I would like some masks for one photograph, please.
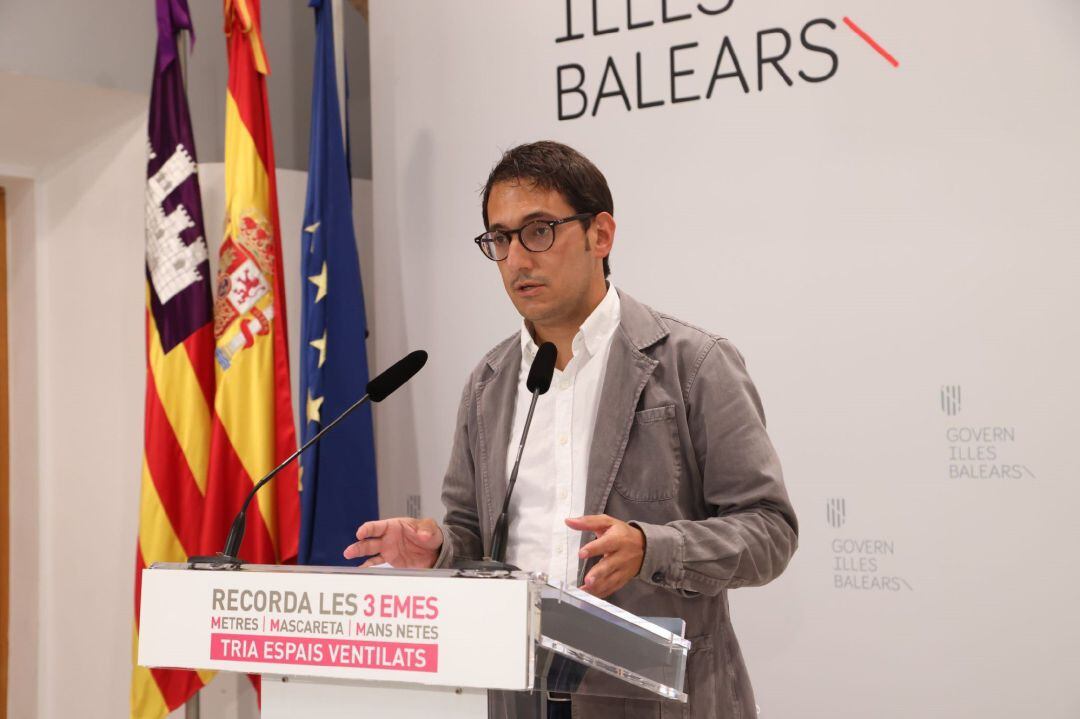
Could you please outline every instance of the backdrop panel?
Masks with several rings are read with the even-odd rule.
[[[853,4],[850,0],[754,3],[731,0],[501,0],[382,2],[371,9],[377,367],[416,346],[430,350],[433,361],[402,398],[379,408],[381,479],[399,486],[419,481],[423,513],[442,516],[438,496],[462,382],[484,351],[519,325],[494,268],[469,241],[482,230],[478,191],[501,151],[520,142],[552,137],[581,149],[606,173],[614,194],[617,226],[612,281],[648,303],[731,338],[744,353],[760,390],[802,525],[801,547],[788,573],[770,587],[733,592],[733,610],[764,717],[1075,717],[1080,711],[1075,675],[1080,583],[1075,574],[1078,455],[1069,448],[1076,428],[1080,223],[1074,210],[1080,154],[1080,6],[1043,0],[995,8],[974,1]]]

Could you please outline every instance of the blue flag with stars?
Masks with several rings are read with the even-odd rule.
[[[308,179],[301,247],[303,298],[300,353],[300,406],[301,440],[306,441],[364,394],[369,375],[365,346],[366,322],[359,263],[353,226],[350,178],[336,85],[331,0],[313,0],[308,4],[315,9],[316,35]],[[341,565],[352,563],[342,557],[343,548],[354,541],[356,528],[365,521],[379,518],[371,408],[366,404],[347,418],[301,457],[301,524],[298,561],[302,564]]]

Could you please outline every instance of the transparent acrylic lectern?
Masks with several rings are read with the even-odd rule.
[[[374,711],[397,717],[545,717],[547,702],[585,695],[685,702],[684,681],[689,645],[677,620],[647,620],[580,591],[550,583],[543,574],[444,569],[420,571],[252,565],[229,571],[190,568],[187,564],[155,564],[143,573],[138,662],[144,666],[234,671],[262,674],[262,716],[267,719],[302,716],[351,717]]]

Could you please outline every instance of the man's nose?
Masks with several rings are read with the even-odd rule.
[[[533,253],[524,248],[520,241],[519,237],[515,235],[512,239],[507,250],[508,254],[505,263],[509,269],[515,270],[528,269],[533,266],[534,260]]]

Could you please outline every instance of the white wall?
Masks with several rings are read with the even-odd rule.
[[[125,0],[98,0],[84,3],[65,0],[9,0],[0,4],[0,70],[98,89],[112,89],[135,93],[148,92],[157,34],[154,3]],[[303,170],[307,165],[311,78],[314,47],[313,12],[304,2],[265,2],[261,4],[263,38],[272,71],[268,81],[272,118],[276,133],[276,162],[282,167]],[[206,161],[221,161],[224,156],[224,89],[227,78],[225,39],[222,29],[222,2],[188,2],[197,38],[196,47],[189,57],[187,77],[198,155]],[[361,15],[345,2],[343,13],[352,91],[349,100],[354,177],[371,177],[370,144],[370,106],[367,25]],[[123,42],[117,42],[117,31],[123,32]]]
[[[146,95],[72,88],[52,81],[19,78],[9,97],[32,95],[35,102],[0,110],[0,182],[8,191],[12,458],[11,630],[9,715],[13,717],[117,717],[128,713],[131,654],[132,600],[143,433],[144,351],[144,212]],[[280,170],[278,175],[291,347],[298,329],[299,242],[307,173]],[[252,694],[245,679],[222,675],[206,693],[203,717],[253,716]],[[224,193],[222,164],[200,166],[207,234],[213,250],[220,241]],[[361,262],[370,262],[371,182],[356,179],[353,186]],[[37,139],[56,130],[52,118],[68,118],[71,92],[83,93],[83,134],[66,134],[62,149]]]

